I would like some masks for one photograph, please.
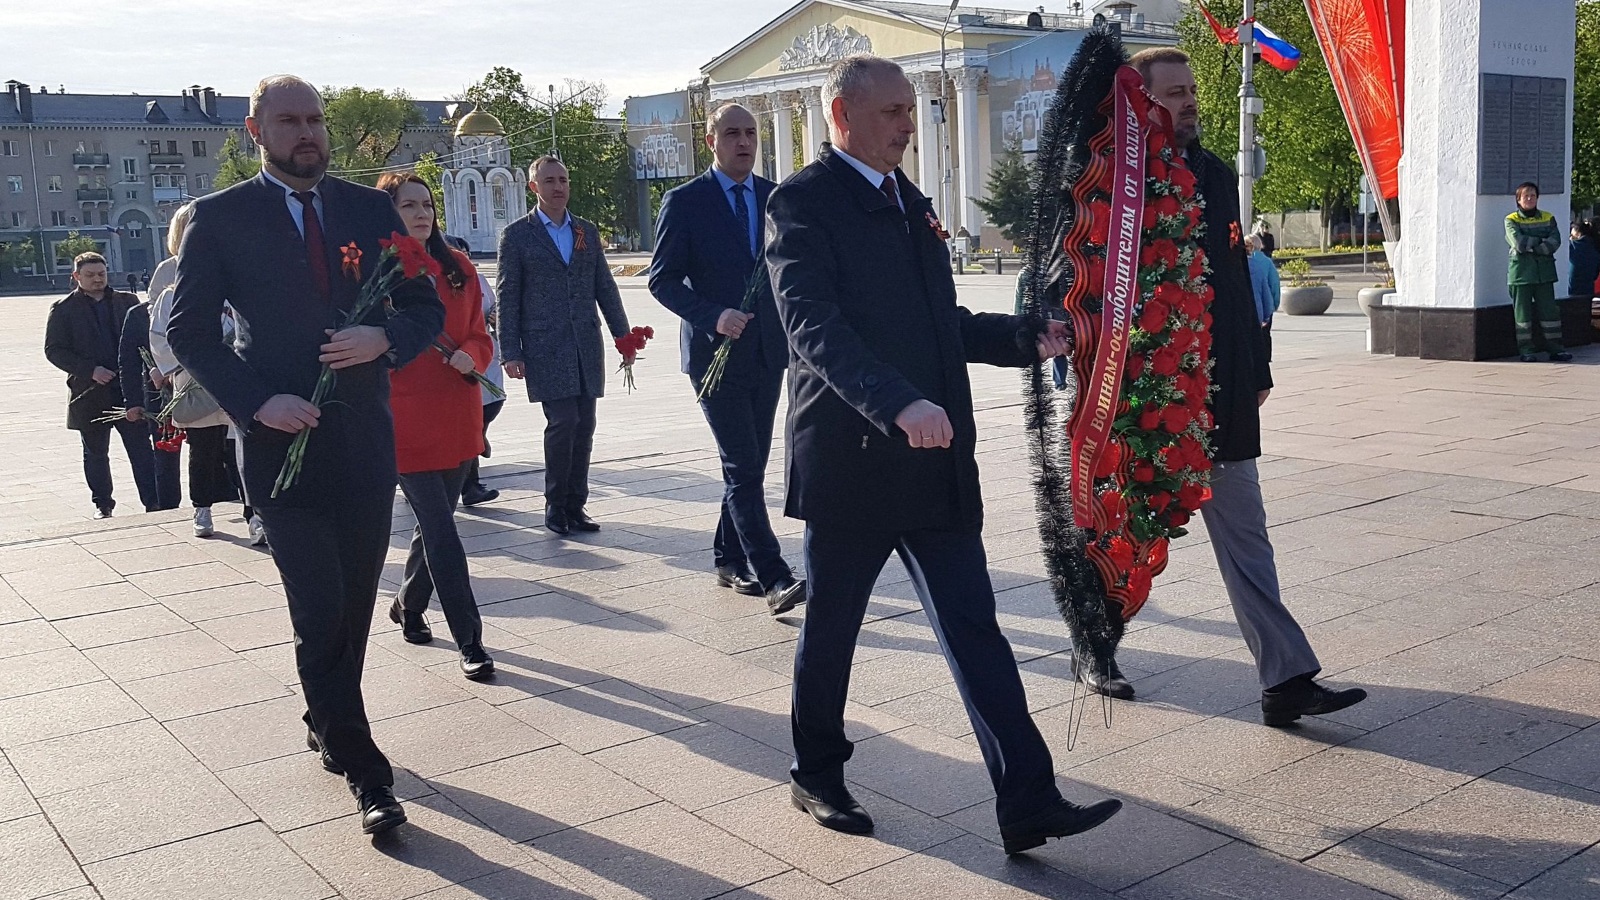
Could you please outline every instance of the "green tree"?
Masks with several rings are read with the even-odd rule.
[[[89,252],[99,252],[100,247],[92,238],[82,235],[77,231],[70,231],[65,239],[55,242],[55,255],[58,263],[69,263],[79,254]]]
[[[37,251],[32,239],[0,243],[0,281],[10,278],[16,269],[37,265]]]
[[[237,134],[230,133],[221,146],[216,157],[219,163],[217,173],[213,181],[213,187],[219,190],[254,177],[259,172],[261,165],[259,157],[244,153],[241,149]]]
[[[325,110],[331,150],[330,168],[345,177],[370,185],[375,184],[382,169],[388,166],[390,157],[399,146],[403,132],[407,127],[423,124],[424,117],[411,98],[403,89],[389,92],[352,86],[345,88],[324,87]]]
[[[1324,227],[1343,216],[1353,207],[1362,173],[1356,151],[1302,0],[1257,0],[1256,16],[1304,54],[1295,71],[1285,73],[1259,62],[1255,68],[1255,87],[1264,102],[1264,112],[1257,120],[1257,129],[1268,160],[1267,172],[1254,188],[1257,212],[1320,208]],[[1197,7],[1192,6],[1178,26],[1181,48],[1191,55],[1198,87],[1203,144],[1232,164],[1238,150],[1238,92],[1241,79],[1241,49],[1221,46]],[[1215,16],[1227,24],[1242,18],[1242,0],[1215,0],[1208,5]]]
[[[607,100],[607,91],[602,83],[567,79],[556,93],[555,146],[568,169],[572,187],[570,210],[593,222],[608,235],[627,233],[629,226],[625,219],[626,201],[616,188],[616,170],[629,160],[629,152],[620,129],[601,120],[599,115]],[[495,115],[506,129],[514,166],[525,169],[534,159],[552,152],[551,117],[548,92],[530,90],[520,73],[503,66],[494,68],[465,92],[464,99]]]
[[[1003,153],[995,162],[988,179],[988,198],[975,201],[990,221],[999,228],[1003,237],[1015,245],[1026,232],[1031,215],[1033,195],[1031,184],[1032,168],[1015,142],[1010,142]]]
[[[420,155],[413,168],[413,172],[429,185],[441,230],[448,231],[448,224],[445,219],[445,208],[443,199],[442,184],[443,169],[434,153],[430,151]]]
[[[1600,204],[1600,0],[1580,0],[1577,5],[1576,56],[1574,91],[1574,170],[1572,180],[1572,207],[1581,210]]]

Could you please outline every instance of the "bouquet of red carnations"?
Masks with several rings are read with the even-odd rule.
[[[619,369],[623,374],[624,385],[631,394],[636,385],[633,370],[634,362],[640,358],[638,354],[654,336],[653,328],[646,326],[634,326],[629,333],[615,339],[615,347],[622,356],[622,361]]]

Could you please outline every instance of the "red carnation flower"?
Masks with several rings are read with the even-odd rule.
[[[1184,462],[1180,450],[1174,444],[1162,448],[1158,455],[1159,460],[1163,469],[1170,474],[1177,473],[1184,468]],[[1156,510],[1164,508],[1165,504]]]
[[[1162,195],[1151,206],[1158,216],[1179,216],[1182,211],[1182,204],[1177,197],[1170,195]]]
[[[1140,258],[1140,266],[1147,268],[1154,267],[1159,260],[1154,244],[1145,244],[1141,249]]]
[[[1192,228],[1199,225],[1202,221],[1203,217],[1203,208],[1197,205],[1192,205],[1187,208],[1185,212],[1188,222],[1188,226]]]
[[[1162,238],[1153,243],[1153,247],[1158,258],[1163,262],[1167,269],[1174,269],[1178,266],[1180,253],[1175,243],[1169,239]]]
[[[1171,527],[1183,527],[1191,520],[1191,514],[1183,508],[1169,510],[1168,517]]]
[[[1169,377],[1176,375],[1179,370],[1180,355],[1172,351],[1170,347],[1163,347],[1153,356],[1151,366],[1153,372],[1158,375]]]
[[[1156,153],[1152,152],[1149,159],[1147,167],[1147,173],[1149,177],[1158,181],[1163,182],[1167,181],[1169,177],[1170,168]]]
[[[1189,482],[1181,486],[1178,493],[1178,501],[1181,507],[1188,510],[1197,510],[1209,498],[1210,490],[1197,483]]]
[[[1134,557],[1134,550],[1130,542],[1121,536],[1110,538],[1106,552],[1112,563],[1118,570],[1126,570],[1132,565]]]
[[[1187,272],[1187,277],[1191,279],[1197,279],[1202,277],[1205,273],[1205,261],[1203,255],[1197,252],[1193,257],[1189,265]]]
[[[1188,169],[1186,165],[1173,165],[1168,179],[1180,190],[1184,196],[1192,196],[1196,188],[1196,180],[1192,171]]]
[[[1179,404],[1174,404],[1166,408],[1162,414],[1162,425],[1165,431],[1175,434],[1182,432],[1191,420],[1192,416],[1188,408]]]
[[[1120,441],[1112,440],[1103,450],[1096,461],[1094,469],[1094,477],[1099,478],[1110,477],[1117,469],[1123,459],[1123,448]]]
[[[1144,373],[1146,362],[1145,356],[1141,354],[1133,354],[1128,357],[1128,375],[1130,379],[1136,379]],[[1122,409],[1121,412],[1124,413],[1129,409]]]
[[[1166,510],[1170,505],[1173,499],[1171,493],[1164,491],[1158,491],[1151,494],[1147,499],[1147,505],[1158,514]]]
[[[1136,482],[1147,483],[1154,481],[1156,474],[1154,467],[1150,462],[1143,460],[1139,460],[1134,463],[1133,470],[1133,477]]]
[[[1155,287],[1154,297],[1169,306],[1176,308],[1182,303],[1186,295],[1181,286],[1174,282],[1168,281],[1163,281]]]
[[[1169,316],[1169,310],[1166,305],[1157,300],[1147,302],[1139,318],[1138,327],[1147,332],[1156,333],[1164,330]]]
[[[1147,408],[1140,413],[1138,420],[1138,427],[1142,430],[1150,431],[1155,430],[1161,426],[1161,412],[1153,408]]]

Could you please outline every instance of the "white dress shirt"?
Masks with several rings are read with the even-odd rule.
[[[266,181],[281,188],[285,191],[285,202],[296,227],[303,239],[305,231],[303,213],[303,206],[299,200],[293,196],[295,189],[291,187],[272,175],[264,166],[260,172]],[[326,220],[319,179],[319,183],[310,189],[314,196],[313,202],[319,222],[324,224]]]
[[[840,149],[837,145],[833,145],[833,152],[848,163],[865,177],[870,184],[881,191],[883,182],[894,177],[893,172],[886,175],[875,170],[869,166]],[[898,182],[895,183],[895,197],[903,213],[904,211],[904,201],[900,194]]]

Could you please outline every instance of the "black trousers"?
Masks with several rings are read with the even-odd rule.
[[[128,457],[141,502],[146,511],[161,509],[156,480],[154,450],[149,426],[143,421],[135,422],[123,420],[115,423],[90,423],[79,431],[82,446],[84,474],[95,506],[99,508],[114,508],[114,488],[109,457],[110,435],[113,428],[119,433]]]
[[[844,711],[854,650],[872,588],[890,553],[897,553],[905,565],[955,679],[997,794],[997,818],[1003,827],[1036,813],[1059,799],[1050,752],[1031,717],[1011,647],[999,627],[980,529],[883,532],[821,527],[808,523],[804,544],[809,603],[797,648],[794,673],[792,727],[796,754],[791,773],[796,782],[812,790],[839,784],[854,748],[844,731]]]
[[[187,441],[190,445],[189,476],[191,499],[195,507],[211,507],[214,503],[236,501],[240,499],[237,489],[237,464],[228,444],[228,425],[219,425],[202,428],[187,428]]]
[[[777,579],[791,572],[782,558],[780,544],[773,531],[765,499],[765,476],[771,449],[775,415],[783,381],[783,371],[751,366],[748,371],[728,372],[717,391],[699,404],[717,443],[725,488],[713,549],[715,566],[743,567],[746,563],[764,586],[769,586]],[[698,391],[699,379],[690,379]]]
[[[157,498],[157,509],[165,510],[178,508],[182,504],[181,451],[166,451],[154,448],[155,441],[161,438],[162,427],[151,419],[145,419],[152,447],[152,456]]]
[[[575,512],[582,510],[589,496],[588,475],[596,426],[596,398],[587,394],[575,397],[541,403],[547,422],[544,433],[545,473],[545,495],[547,508]]]
[[[485,449],[481,457],[486,458],[492,455],[487,437],[487,429],[504,407],[505,400],[496,400],[483,406],[483,428]],[[483,487],[480,472],[479,458],[475,457],[469,462],[467,475],[463,483],[465,487]]]
[[[471,587],[467,557],[455,524],[454,514],[470,464],[465,462],[454,469],[400,474],[400,486],[416,519],[398,598],[405,609],[414,612],[425,612],[435,589],[453,638],[458,646],[480,642],[482,634],[481,618]]]
[[[307,707],[306,723],[343,769],[353,792],[394,784],[391,766],[373,741],[361,690],[362,670],[379,581],[386,556],[392,517],[393,489],[359,495],[346,494],[312,506],[268,505],[257,509],[264,522],[273,557],[283,581],[295,637],[296,664]]]

